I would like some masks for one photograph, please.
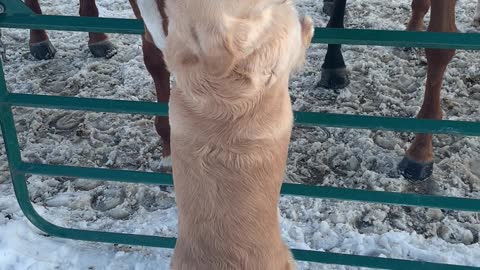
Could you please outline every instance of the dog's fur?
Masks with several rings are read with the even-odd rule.
[[[164,53],[169,70],[175,75],[176,81],[170,97],[170,118],[173,171],[179,222],[178,239],[171,266],[176,270],[280,270],[295,269],[293,258],[281,239],[277,207],[286,161],[293,120],[293,116],[288,89],[288,82],[291,71],[302,64],[313,34],[313,24],[309,16],[300,21],[291,0],[165,0],[166,12],[169,22]]]

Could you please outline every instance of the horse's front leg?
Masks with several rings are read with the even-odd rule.
[[[424,119],[442,119],[441,101],[440,97],[443,80],[447,67],[455,54],[455,50],[449,49],[427,49],[426,53],[428,64],[427,79],[424,100],[417,118]],[[408,179],[415,182],[421,181],[431,176],[433,169],[433,157],[432,134],[417,134],[405,157],[399,165],[400,172]],[[445,0],[437,1],[431,2],[431,20],[427,31],[434,32],[457,32],[455,20],[455,6],[456,0]]]
[[[475,14],[474,19],[474,25],[478,27],[480,26],[480,0],[478,0]]]
[[[338,89],[345,88],[349,84],[349,80],[344,59],[342,53],[340,44],[329,44],[328,47],[327,53],[325,57],[324,63],[322,66],[322,72],[321,79],[318,84],[318,86],[330,89]],[[334,0],[333,5],[333,10],[327,28],[344,28],[344,20],[346,8],[346,0]],[[323,2],[327,3],[328,1]]]
[[[115,46],[109,40],[107,35],[103,33],[89,33],[89,37],[88,46],[91,53],[96,57],[102,57],[109,58],[115,55],[117,51]],[[99,17],[98,9],[96,5],[95,0],[80,0],[80,8],[79,12],[80,16],[91,17]]]
[[[29,43],[30,51],[31,55],[40,60],[45,60],[53,58],[56,52],[56,50],[49,40],[47,33],[43,30],[30,30],[30,38]],[[25,0],[25,3],[31,10],[37,14],[42,14],[41,8],[37,0]]]

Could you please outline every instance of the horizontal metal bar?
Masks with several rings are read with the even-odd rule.
[[[27,94],[21,94],[9,93],[4,102],[12,106],[16,106],[42,108],[72,110],[77,110],[103,112],[113,113],[134,114],[153,115],[164,116],[168,115],[168,104],[152,102],[132,101],[91,98],[68,97],[56,96],[41,95]]]
[[[438,48],[467,49],[476,50],[480,49],[480,34],[425,32],[416,32],[384,30],[349,29],[327,28],[316,28],[312,43],[366,45],[405,47]],[[128,34],[143,34],[144,30],[143,21],[132,19],[99,18],[93,17],[63,16],[51,15],[12,15],[8,14],[0,15],[0,27],[11,28],[57,30],[89,32],[121,33]]]
[[[467,211],[480,212],[480,200],[464,198],[399,193],[340,188],[334,187],[312,186],[284,183],[280,192],[284,195],[302,196],[325,199],[342,200],[361,202],[376,203],[420,207],[426,207]],[[58,165],[53,165],[29,163],[22,162],[19,166],[12,169],[16,172],[24,174],[32,174],[54,176],[60,176],[100,180],[107,180],[119,182],[139,183],[163,185],[173,185],[172,175],[168,174],[122,170],[117,170],[98,168],[89,168]]]
[[[433,32],[420,32],[402,31],[380,30],[352,29],[324,28],[316,28],[312,43],[362,45],[375,45],[382,46],[405,47],[430,48],[442,48],[461,49],[480,50],[480,34],[474,33],[455,33]]]
[[[404,270],[410,270],[414,269],[429,270],[476,270],[480,269],[480,267],[454,265],[415,261],[396,259],[375,257],[354,255],[335,253],[312,251],[292,249],[292,252],[296,260],[321,263],[326,264],[331,264],[351,266],[372,268],[379,269]]]
[[[7,28],[33,29],[52,30],[74,31],[83,32],[96,32],[111,33],[134,34],[138,34],[140,35],[144,33],[144,25],[141,20],[131,19],[104,18],[90,17],[67,16],[49,15],[20,15],[16,14],[12,15],[5,15],[0,15],[0,28]]]
[[[455,210],[476,212],[480,212],[480,199],[475,199],[452,197],[425,195],[409,193],[388,192],[353,189],[333,187],[317,186],[311,186],[296,184],[289,184],[287,183],[282,186],[281,193],[285,195],[299,196],[338,200],[374,203],[418,207],[425,207],[434,208]]]
[[[379,130],[387,130],[401,132],[432,133],[433,134],[449,134],[469,136],[480,136],[480,122],[419,119],[356,115],[304,112],[295,112],[295,125],[314,126]],[[154,115],[164,116],[168,115],[168,107],[166,104],[151,102],[142,102],[87,98],[53,96],[24,94],[16,94],[12,93],[7,95],[3,102],[13,106],[19,106],[71,110],[79,110],[103,112]]]
[[[152,184],[173,186],[173,182],[171,174],[125,170],[98,168],[77,167],[73,166],[28,163],[23,162],[13,169],[17,172],[24,174],[30,174],[52,176],[74,177],[78,178],[100,180],[120,182],[142,184]]]
[[[447,134],[469,136],[480,136],[480,122],[443,120],[436,120],[409,118],[357,115],[324,113],[302,112],[295,112],[295,123],[298,125],[343,128],[378,130],[384,130],[400,132],[409,132],[435,134]]]

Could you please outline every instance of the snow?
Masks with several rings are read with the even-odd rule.
[[[283,238],[293,248],[312,249],[336,252],[479,266],[480,262],[479,234],[480,230],[479,214],[474,213],[291,197],[282,197],[279,204]],[[397,192],[414,192],[445,196],[480,198],[480,142],[478,138],[440,135],[435,137],[435,171],[431,181],[422,186],[411,187],[394,169],[414,136],[410,133],[324,128],[294,128],[285,181],[319,185]],[[153,127],[153,118],[145,116],[23,108],[14,108],[23,160],[30,162],[151,171],[161,171],[165,162],[161,157],[162,144]],[[152,80],[144,66],[139,36],[111,34],[111,39],[119,47],[118,55],[108,60],[92,58],[87,49],[87,34],[49,31],[52,42],[59,50],[54,60],[37,62],[28,53],[28,31],[3,29],[3,40],[7,47],[6,79],[11,92],[151,101],[156,100]],[[419,51],[407,52],[394,48],[363,46],[344,46],[344,54],[353,84],[338,93],[314,87],[319,78],[321,64],[326,51],[326,45],[313,45],[309,51],[305,69],[291,80],[290,90],[295,110],[407,117],[413,117],[421,104],[425,74],[425,58]],[[66,227],[173,237],[177,234],[174,194],[163,191],[159,186],[126,184],[61,177],[30,176],[28,180],[31,199],[39,213],[54,224]],[[168,269],[171,250],[83,242],[45,236],[28,223],[15,200],[2,140],[0,142],[0,269]],[[474,121],[480,119],[480,52],[458,51],[446,75],[442,106],[446,119]],[[410,1],[349,0],[347,27],[403,30],[409,15]],[[97,0],[102,16],[132,18],[133,14],[126,0]],[[458,27],[465,32],[477,32],[472,23],[475,12],[476,0],[458,2]],[[78,3],[67,0],[54,0],[42,3],[45,14],[78,15]],[[318,27],[326,26],[327,16],[321,12],[322,0],[297,0],[299,9],[313,18]],[[299,269],[355,269],[347,267],[299,263]]]

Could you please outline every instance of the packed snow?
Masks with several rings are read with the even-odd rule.
[[[480,266],[479,234],[480,230],[479,214],[474,213],[291,197],[282,197],[279,205],[283,237],[290,247],[354,254],[476,266]],[[412,186],[396,172],[396,166],[413,138],[413,134],[363,130],[298,127],[294,129],[285,181],[289,182],[395,192],[417,192],[445,196],[480,198],[480,140],[472,137],[435,135],[435,172],[430,181],[420,186]],[[109,60],[93,58],[88,51],[86,33],[49,31],[51,40],[58,50],[55,60],[35,61],[28,51],[28,30],[3,29],[3,41],[7,47],[6,78],[9,90],[20,93],[151,101],[155,100],[153,81],[144,67],[140,36],[112,34],[111,39],[118,47],[118,54]],[[23,160],[29,162],[160,172],[162,143],[153,127],[153,118],[145,116],[23,108],[14,109]],[[316,44],[310,48],[305,68],[291,80],[290,91],[295,110],[406,117],[414,117],[421,104],[426,71],[425,58],[420,51],[407,52],[402,49],[366,46],[344,46],[344,54],[351,77],[351,86],[337,92],[316,87],[326,49],[326,45]],[[31,200],[40,214],[55,224],[65,227],[174,237],[177,233],[174,194],[154,185],[138,185],[58,177],[30,176],[28,180]],[[5,148],[0,137],[0,270],[45,269],[168,269],[172,250],[76,241],[45,236],[27,221],[16,202],[6,160]],[[447,72],[443,94],[442,105],[446,119],[476,121],[480,118],[480,52],[458,51]],[[408,19],[410,7],[409,0],[388,1],[378,0],[349,0],[346,24],[350,28],[403,30]],[[101,16],[134,18],[127,0],[97,0]],[[472,23],[475,12],[476,0],[458,2],[458,28],[465,32],[477,32]],[[325,26],[329,17],[322,12],[323,0],[296,0],[300,11],[313,17],[318,28]],[[41,1],[45,14],[78,15],[78,2],[67,0]],[[357,269],[349,267],[302,263],[298,262],[299,269]]]

